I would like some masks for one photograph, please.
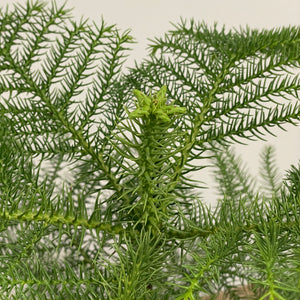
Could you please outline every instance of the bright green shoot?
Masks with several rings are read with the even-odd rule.
[[[173,105],[174,102],[168,103],[166,94],[167,90],[167,86],[162,86],[159,92],[153,95],[146,96],[142,91],[136,90],[132,90],[137,99],[136,105],[137,107],[134,111],[129,114],[130,119],[141,118],[154,118],[163,123],[171,122],[171,118],[172,119],[185,113],[186,112],[186,108]]]

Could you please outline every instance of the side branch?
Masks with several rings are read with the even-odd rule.
[[[185,144],[181,153],[181,162],[176,168],[174,173],[172,191],[176,188],[177,183],[189,157],[190,153],[192,149],[196,143],[196,139],[200,132],[201,128],[206,121],[206,116],[208,112],[211,108],[211,104],[213,103],[213,96],[217,91],[224,78],[227,74],[232,63],[232,60],[230,60],[216,79],[212,88],[207,98],[203,100],[203,106],[199,115],[197,115],[192,128],[192,131]]]
[[[91,155],[94,160],[107,177],[107,179],[118,194],[120,198],[129,201],[128,197],[123,191],[123,187],[118,183],[117,179],[114,175],[110,170],[109,166],[104,162],[103,157],[103,153],[96,153],[96,152],[83,137],[80,131],[76,130],[74,126],[65,118],[63,113],[56,108],[51,102],[51,99],[46,95],[45,90],[41,90],[39,86],[35,83],[31,76],[26,72],[18,65],[17,65],[9,54],[6,54],[6,59],[14,69],[29,86],[29,90],[43,101],[49,109],[53,115],[63,126],[67,132],[71,133],[73,137],[79,144],[87,154]]]

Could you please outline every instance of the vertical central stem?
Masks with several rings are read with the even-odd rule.
[[[164,175],[163,172],[168,162],[168,159],[164,157],[166,149],[166,145],[162,145],[160,142],[168,140],[166,135],[168,127],[158,123],[158,121],[154,118],[148,118],[143,122],[143,126],[140,127],[143,139],[139,154],[141,163],[140,168],[141,171],[139,175],[141,198],[140,200],[142,208],[142,215],[143,223],[159,230],[162,216],[162,214],[165,210],[168,201],[164,192],[164,188],[162,183]]]

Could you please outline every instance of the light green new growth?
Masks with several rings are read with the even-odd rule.
[[[182,151],[185,140],[184,133],[174,126],[173,122],[187,111],[185,108],[166,103],[167,99],[166,93],[167,87],[163,86],[158,92],[148,96],[136,89],[133,92],[137,99],[135,103],[136,107],[131,113],[127,111],[130,125],[125,125],[125,122],[118,126],[118,130],[114,137],[117,142],[113,142],[114,148],[119,154],[132,161],[133,164],[129,166],[125,174],[136,177],[136,184],[130,193],[134,200],[128,203],[125,209],[132,213],[131,223],[135,229],[137,225],[142,224],[153,231],[160,233],[164,228],[170,216],[168,212],[171,204],[175,202],[175,198],[173,194],[174,187],[178,184],[176,171],[181,164],[182,160]],[[132,135],[131,141],[127,136]],[[132,154],[137,152],[137,156]]]
[[[182,107],[174,106],[172,102],[169,106],[167,103],[167,97],[166,95],[167,87],[163,86],[158,93],[153,95],[147,96],[142,92],[138,90],[132,90],[137,99],[137,103],[136,104],[137,108],[132,112],[128,115],[131,119],[140,118],[155,118],[163,123],[171,121],[170,117],[177,116],[186,113],[186,108]]]

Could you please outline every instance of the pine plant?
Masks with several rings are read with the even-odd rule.
[[[183,20],[163,37],[152,40],[148,58],[130,69],[125,69],[124,63],[134,40],[130,34],[104,22],[74,21],[65,6],[29,1],[24,5],[17,4],[0,10],[0,171],[0,299],[175,299],[179,300],[214,299],[221,294],[232,299],[300,299],[300,164],[291,167],[282,181],[277,174],[273,147],[266,148],[261,157],[262,174],[265,181],[264,188],[258,188],[232,150],[233,144],[262,139],[276,127],[284,128],[287,123],[297,125],[300,119],[299,91],[300,27],[286,27],[269,30],[238,29],[234,30]],[[201,195],[202,180],[201,170],[213,164],[221,198],[216,207],[209,207]],[[239,286],[248,288],[247,297],[239,292]]]

